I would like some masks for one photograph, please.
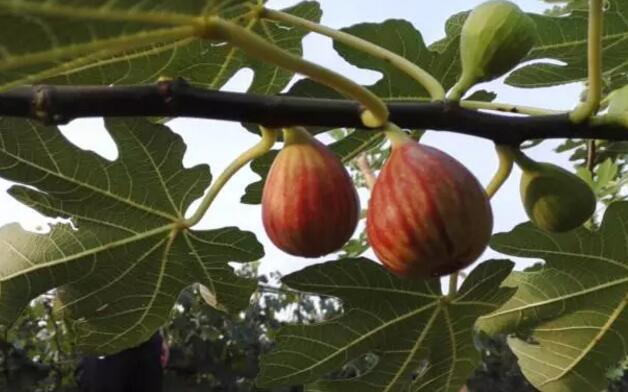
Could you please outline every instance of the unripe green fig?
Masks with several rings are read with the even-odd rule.
[[[493,224],[492,212],[488,198],[482,186],[468,169],[452,157],[437,149],[420,144],[410,138],[397,135],[393,141],[392,151],[375,184],[371,195],[367,217],[367,234],[370,245],[385,267],[399,276],[416,279],[439,277],[455,272],[473,263],[485,250],[491,235]]]
[[[491,0],[481,4],[471,11],[462,27],[460,42],[460,52],[462,67],[462,73],[450,96],[451,100],[459,100],[464,93],[476,83],[487,81],[500,77],[516,66],[528,53],[535,43],[537,38],[536,24],[533,19],[520,9],[517,5],[505,0]]]
[[[262,195],[262,218],[265,231],[273,243],[280,249],[289,254],[305,257],[319,257],[338,250],[350,239],[356,228],[360,210],[359,199],[351,178],[339,158],[324,145],[313,137],[304,128],[292,128],[284,130],[284,146],[275,159],[269,171]]]
[[[520,191],[522,200],[526,213],[530,219],[537,227],[550,232],[564,232],[577,228],[586,222],[593,215],[596,205],[596,197],[588,184],[577,176],[558,166],[548,163],[538,163],[518,152],[517,163],[523,171],[520,184]]]

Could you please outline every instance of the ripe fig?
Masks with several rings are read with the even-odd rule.
[[[411,278],[431,278],[450,274],[471,264],[483,253],[491,236],[493,220],[490,204],[484,189],[473,175],[459,162],[449,155],[437,149],[420,144],[401,133],[392,138],[392,151],[380,174],[372,191],[367,218],[367,233],[369,242],[377,256],[388,269],[399,276]]]
[[[520,9],[517,5],[505,0],[491,0],[481,4],[471,11],[462,27],[460,45],[460,53],[462,65],[462,73],[458,82],[452,91],[452,99],[457,100],[472,86],[477,83],[498,78],[516,66],[527,54],[536,42],[537,37],[536,24],[533,19]]]
[[[577,176],[558,166],[552,164],[535,162],[518,151],[516,161],[523,171],[520,184],[520,190],[522,201],[527,215],[536,226],[544,230],[552,232],[564,232],[577,228],[586,222],[593,215],[596,205],[596,197],[588,184]]]
[[[338,250],[350,239],[356,228],[360,210],[359,199],[351,178],[339,158],[302,128],[292,128],[284,130],[284,146],[275,159],[268,174],[262,197],[262,215],[264,228],[272,242],[283,251],[293,255],[305,257],[319,257]]]

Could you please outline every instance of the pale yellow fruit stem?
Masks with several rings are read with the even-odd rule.
[[[499,161],[498,168],[490,183],[489,183],[486,188],[487,197],[492,198],[496,194],[510,176],[514,165],[514,154],[511,146],[497,145],[495,146]]]
[[[373,43],[348,33],[336,30],[297,16],[275,10],[264,8],[260,13],[260,17],[301,27],[301,28],[324,35],[336,41],[374,57],[383,60],[387,62],[419,83],[425,88],[433,101],[443,101],[445,97],[445,91],[441,83],[429,73],[414,63],[404,57]]]
[[[262,136],[261,140],[255,145],[241,154],[230,164],[226,168],[213,183],[208,192],[197,209],[191,217],[185,220],[183,226],[187,227],[191,227],[197,224],[202,218],[210,207],[216,197],[229,180],[243,167],[252,160],[261,156],[270,150],[275,143],[278,131],[277,130],[260,127]]]
[[[403,144],[410,142],[416,142],[395,124],[391,122],[387,122],[382,128],[386,136],[391,143],[392,147],[394,148]]]

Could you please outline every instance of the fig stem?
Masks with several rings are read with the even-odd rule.
[[[499,161],[498,169],[486,188],[486,193],[490,200],[499,190],[510,176],[514,165],[514,155],[510,146],[498,145],[495,146]]]
[[[588,78],[587,95],[586,100],[575,108],[570,114],[570,120],[577,124],[586,120],[597,113],[600,106],[602,95],[602,58],[603,16],[603,6],[604,0],[589,0],[589,7],[588,44]]]
[[[535,171],[538,167],[538,163],[527,156],[521,150],[517,148],[504,146],[505,149],[509,149],[509,153],[512,154],[515,163],[519,166],[521,170],[526,171]]]
[[[284,141],[284,145],[309,143],[314,138],[305,128],[301,127],[292,127],[283,129]]]
[[[473,86],[474,82],[473,80],[465,79],[459,79],[456,83],[450,90],[447,96],[447,100],[451,102],[459,102],[462,98],[465,93]]]
[[[359,84],[342,75],[283,50],[254,33],[234,23],[215,16],[211,16],[203,19],[197,26],[197,36],[206,39],[224,41],[243,50],[249,55],[265,62],[274,64],[285,69],[304,75],[337,91],[342,95],[348,98],[357,100],[366,108],[362,113],[361,117],[364,125],[369,128],[378,128],[385,124],[389,115],[387,106],[383,100]]]
[[[284,22],[328,37],[336,41],[384,61],[390,64],[419,83],[426,89],[432,100],[437,101],[443,101],[445,98],[445,91],[443,86],[436,78],[416,64],[410,61],[406,58],[378,45],[351,34],[324,26],[306,19],[280,11],[264,8],[261,12],[260,17],[280,22]]]
[[[259,157],[269,151],[275,143],[278,131],[260,126],[262,137],[260,141],[252,147],[244,152],[233,161],[227,167],[214,182],[201,202],[199,206],[192,216],[184,221],[184,227],[191,227],[199,223],[217,196],[224,186],[241,168],[254,159]]]
[[[400,146],[413,140],[395,124],[391,122],[387,122],[382,128],[386,136],[391,143],[393,148]]]

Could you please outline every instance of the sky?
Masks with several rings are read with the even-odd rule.
[[[443,0],[438,2],[409,0],[389,0],[384,3],[380,0],[321,0],[323,12],[322,23],[331,27],[340,28],[363,22],[381,22],[387,19],[407,19],[423,34],[426,43],[444,37],[444,24],[448,16],[471,8],[482,2],[474,0]],[[334,259],[334,255],[314,260],[293,257],[280,252],[265,235],[261,221],[261,208],[238,203],[245,187],[260,178],[246,167],[235,176],[223,190],[197,228],[214,228],[233,226],[254,232],[265,247],[266,255],[260,264],[260,273],[278,272],[286,274],[318,262]],[[175,119],[167,125],[181,135],[188,146],[184,161],[187,167],[202,163],[209,163],[214,178],[240,153],[257,142],[258,137],[246,131],[237,123],[191,119]],[[484,185],[489,182],[498,163],[491,141],[447,132],[428,132],[421,142],[445,151],[466,165]],[[535,90],[516,89],[505,86],[499,80],[477,87],[497,91],[499,101],[567,110],[574,106],[582,88],[579,84]],[[304,57],[343,74],[362,84],[368,85],[376,82],[380,75],[375,72],[356,68],[345,62],[333,50],[331,40],[311,34],[304,39]],[[61,130],[67,138],[81,148],[92,150],[109,159],[115,159],[117,155],[116,146],[106,132],[100,119],[75,120]],[[519,196],[519,170],[515,169],[512,176],[491,202],[495,219],[494,232],[508,231],[517,224],[527,221]],[[12,183],[0,179],[0,225],[18,221],[27,229],[33,230],[45,222],[39,214],[11,198],[6,192]],[[528,151],[534,159],[547,160],[568,167],[567,156],[553,153],[556,142],[548,142]],[[233,91],[245,91],[252,80],[252,70],[242,70],[222,89]],[[523,10],[530,12],[541,12],[547,7],[541,0],[514,0]],[[280,9],[297,3],[298,1],[270,0],[267,7]],[[480,260],[505,257],[488,249]],[[516,268],[522,268],[530,263],[519,261]],[[363,195],[362,206],[367,204],[367,195]],[[193,211],[198,203],[193,203],[189,212]],[[375,258],[370,251],[365,255]]]

